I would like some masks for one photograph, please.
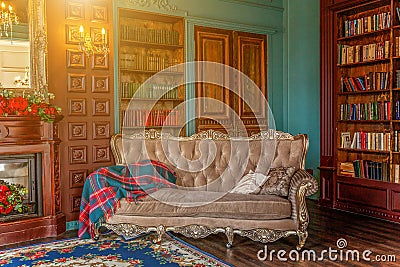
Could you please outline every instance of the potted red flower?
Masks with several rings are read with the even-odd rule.
[[[3,180],[0,180],[0,214],[5,215],[6,215],[12,212],[12,211],[19,212],[19,213],[23,212],[26,206],[23,204],[24,196],[27,192],[26,188],[19,184],[15,184],[9,183]]]
[[[13,92],[14,91],[4,90],[0,94],[0,116],[8,116],[12,115],[21,116],[39,116],[42,121],[51,122],[54,120],[55,116],[61,112],[61,108],[57,107],[57,106],[50,103],[49,100],[54,99],[54,94],[48,93],[45,95],[36,93],[26,94],[23,93],[22,96],[15,96]]]

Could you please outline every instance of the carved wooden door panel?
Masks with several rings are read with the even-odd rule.
[[[214,99],[221,102],[211,101],[197,101],[197,115],[201,117],[196,120],[197,131],[208,129],[212,129],[227,132],[221,125],[222,124],[228,127],[227,131],[233,127],[230,121],[231,116],[229,107],[233,104],[232,99],[232,95],[229,90],[220,86],[210,83],[205,82],[196,84],[196,96],[199,97]],[[195,42],[196,46],[195,53],[195,61],[210,61],[232,66],[232,54],[233,36],[232,31],[195,26]],[[212,68],[207,67],[197,71],[198,79],[224,80],[224,84],[229,84],[229,77],[227,73],[223,72],[223,77],[218,76],[222,73]]]
[[[237,55],[237,69],[248,76],[254,83],[254,84],[239,77],[240,90],[241,90],[240,94],[246,97],[246,99],[250,105],[249,107],[242,98],[238,97],[236,102],[238,103],[238,115],[245,125],[248,133],[250,134],[257,132],[261,129],[267,129],[267,119],[267,107],[265,104],[265,100],[260,98],[258,93],[258,88],[260,89],[265,99],[266,97],[266,74],[267,64],[266,41],[266,35],[239,32],[235,32],[235,38],[237,47],[236,51]]]
[[[267,61],[266,44],[267,44],[265,35],[196,26],[195,29],[195,61],[209,61],[216,62],[234,67],[248,76],[254,83],[254,84],[241,77],[224,77],[227,82],[227,86],[229,86],[229,79],[237,85],[239,85],[240,95],[249,99],[251,108],[244,102],[242,98],[233,93],[228,90],[221,87],[204,83],[198,83],[196,87],[196,97],[207,97],[221,101],[221,105],[214,103],[208,103],[199,101],[197,105],[197,114],[201,116],[196,121],[197,131],[208,129],[212,129],[227,132],[234,136],[249,134],[255,133],[267,128],[267,108],[263,99],[256,93],[257,87],[261,90],[264,99],[267,95],[266,78]],[[228,126],[226,130],[219,124],[207,117],[217,118],[221,122]],[[239,117],[246,129],[240,128],[238,123]],[[207,75],[217,75],[215,70],[211,70]],[[232,116],[234,111],[238,116]],[[231,107],[232,112],[229,111]],[[256,116],[259,118],[258,122]]]

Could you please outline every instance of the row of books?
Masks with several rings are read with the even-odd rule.
[[[349,104],[340,104],[340,119],[343,120],[390,120],[391,116],[391,106],[390,102],[386,101],[374,102],[365,103]]]
[[[155,110],[151,111],[147,110],[137,110],[129,109],[125,111],[124,123],[124,127],[150,126],[178,126],[178,114],[179,114],[177,110]]]
[[[370,72],[362,76],[354,77],[341,77],[341,91],[344,92],[369,91],[372,90],[385,90],[389,89],[389,76],[390,78],[389,72]]]
[[[165,99],[178,99],[178,89],[176,85],[152,84],[147,83],[143,84],[135,82],[121,82],[120,93],[121,98],[130,98],[134,97],[136,98]],[[141,90],[139,92],[138,89],[142,86]]]
[[[364,178],[381,181],[388,182],[395,182],[394,179],[391,181],[390,176],[390,167],[389,163],[369,160],[355,160],[351,162],[339,162],[339,174],[343,176],[353,177],[360,178]]]
[[[376,132],[356,132],[353,134],[353,138],[351,138],[351,132],[341,132],[341,148],[361,149],[364,150],[371,150],[390,151],[391,137],[390,133]]]
[[[160,71],[164,69],[175,65],[179,63],[179,60],[175,58],[171,58],[166,55],[165,56],[149,54],[120,54],[120,68],[127,69],[139,70],[152,71]]]
[[[366,33],[383,29],[387,29],[390,28],[391,22],[391,16],[390,12],[384,12],[352,20],[344,20],[344,35],[345,37],[357,35]]]
[[[392,119],[396,120],[400,120],[400,100],[396,100],[395,103],[394,118]]]
[[[151,29],[128,25],[120,25],[120,36],[121,40],[137,41],[151,43],[160,44],[175,45],[179,45],[179,32],[173,30],[163,29]]]
[[[389,52],[390,46],[390,41],[383,41],[383,42],[361,45],[349,46],[351,45],[338,44],[338,63],[339,65],[370,61],[381,59],[389,58],[390,54]]]
[[[394,147],[393,151],[395,152],[399,152],[400,150],[400,131],[396,130],[395,130],[393,134],[394,138]]]

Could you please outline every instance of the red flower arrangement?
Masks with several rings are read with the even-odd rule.
[[[24,94],[21,96],[14,96],[13,91],[4,90],[0,95],[0,116],[7,116],[11,115],[24,116],[38,116],[44,121],[49,122],[53,121],[55,116],[61,112],[61,108],[51,104],[47,99],[54,99],[54,94],[49,93],[45,95],[35,94]]]
[[[7,182],[3,180],[0,180],[0,214],[1,214],[5,215],[11,213],[13,211],[19,212],[20,213],[24,211],[25,205],[23,204],[24,196],[27,192],[26,188],[19,184],[12,184]]]

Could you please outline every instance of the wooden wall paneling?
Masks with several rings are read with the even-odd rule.
[[[320,165],[320,177],[321,183],[320,204],[332,206],[334,190],[333,185],[333,177],[335,172],[334,163],[334,122],[334,71],[333,67],[334,63],[334,28],[335,30],[333,11],[328,8],[333,4],[333,0],[320,0],[320,20],[321,24],[320,29],[320,51],[321,55],[320,64],[321,68],[320,73],[320,126]]]
[[[49,90],[56,95],[54,103],[61,107],[64,118],[59,125],[61,143],[60,147],[61,179],[61,208],[68,221],[78,220],[80,197],[86,176],[99,167],[113,165],[109,144],[110,138],[114,131],[113,117],[114,113],[113,63],[114,59],[112,37],[113,33],[112,14],[113,5],[111,0],[95,0],[91,1],[79,0],[53,1],[47,0],[48,46],[48,72]],[[106,39],[110,49],[110,54],[105,57],[98,53],[87,57],[78,47],[80,35],[79,30],[80,25],[84,26],[85,32],[89,32],[96,45],[101,43],[101,29],[106,28]]]
[[[214,84],[206,83],[197,83],[196,96],[199,97],[210,98],[218,100],[221,104],[219,105],[215,102],[211,105],[202,100],[197,106],[197,113],[200,118],[196,120],[196,124],[197,132],[211,128],[223,132],[227,132],[221,125],[217,124],[210,118],[214,118],[226,123],[229,131],[234,125],[229,125],[231,116],[230,111],[228,107],[232,107],[233,102],[232,98],[234,97],[230,91]],[[233,32],[228,30],[208,28],[208,27],[195,26],[195,42],[196,46],[195,51],[195,61],[207,61],[221,63],[229,66],[233,66],[232,58],[233,40]],[[214,73],[204,73],[204,75],[210,79],[213,77]],[[197,78],[202,79],[202,77]]]
[[[267,82],[267,42],[266,35],[240,32],[235,32],[237,43],[236,53],[237,55],[237,69],[249,77],[257,86],[261,91],[264,97],[268,95],[266,86]],[[239,89],[243,90],[241,94],[247,96],[251,102],[251,109],[241,98],[236,101],[239,104],[238,111],[239,116],[248,129],[248,134],[251,135],[254,130],[257,132],[261,129],[267,129],[266,107],[261,99],[258,99],[252,91],[254,89],[252,83],[244,83],[244,81],[239,81],[242,83]],[[256,118],[260,119],[258,122]]]
[[[267,48],[266,35],[242,32],[198,26],[194,26],[195,38],[195,61],[209,61],[224,64],[235,68],[241,71],[252,79],[262,91],[265,97],[267,94],[266,81],[267,66]],[[261,114],[265,114],[266,107],[256,100],[252,111],[235,93],[214,85],[199,82],[196,86],[196,91],[197,97],[205,97],[215,99],[221,101],[222,105],[208,105],[201,103],[197,104],[198,110],[197,114],[201,117],[196,120],[196,125],[197,131],[212,129],[228,133],[234,136],[247,135],[259,132],[262,129],[266,129],[267,119]],[[235,119],[234,111],[240,117],[247,130],[243,133],[239,127],[239,123]],[[242,84],[238,87],[242,90],[247,90],[244,94],[251,96],[249,84]],[[245,82],[243,81],[236,81],[237,77],[224,77],[228,86],[230,82]],[[215,118],[222,121],[226,127],[225,129],[208,117]],[[263,122],[258,122],[255,115],[259,115]],[[213,77],[211,72],[209,77]]]

